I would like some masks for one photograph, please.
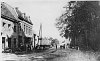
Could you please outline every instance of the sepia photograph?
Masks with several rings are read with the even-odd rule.
[[[98,0],[90,0],[92,1],[86,0],[74,0],[76,1],[70,0],[1,0],[1,53],[2,57],[1,57],[0,61],[100,61],[100,1]]]

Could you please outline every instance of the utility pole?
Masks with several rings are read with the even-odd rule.
[[[34,49],[35,47],[35,41],[36,39],[35,38],[36,34],[34,34]]]
[[[38,44],[37,42],[39,49],[42,41],[42,24],[40,24],[39,35],[38,37],[37,35],[38,39]]]
[[[40,24],[39,36],[40,44],[41,46],[42,38],[42,24]]]

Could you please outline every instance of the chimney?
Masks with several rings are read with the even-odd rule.
[[[15,7],[16,10],[18,10],[18,7]]]
[[[26,17],[26,13],[22,13],[24,14],[24,19]]]
[[[26,13],[24,13],[22,14],[26,15]]]
[[[28,16],[28,21],[30,21],[30,16]]]

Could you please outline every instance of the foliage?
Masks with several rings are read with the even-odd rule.
[[[51,45],[53,46],[59,44],[59,40],[55,38],[49,37],[45,37],[42,39],[51,41]]]
[[[51,40],[51,45],[53,46],[57,44],[59,44],[59,40],[57,39],[55,39],[51,37],[49,37],[50,42]]]
[[[61,33],[60,34],[62,37],[69,38],[72,40],[70,46],[77,46],[81,48],[87,49],[88,47],[88,49],[91,48],[93,50],[98,50],[99,46],[100,48],[99,42],[100,44],[100,37],[97,36],[100,36],[100,5],[98,3],[100,2],[96,1],[70,1],[69,3],[68,1],[68,5],[64,8],[66,8],[66,12],[60,16],[57,20],[56,26]]]

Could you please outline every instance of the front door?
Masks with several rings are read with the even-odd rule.
[[[16,38],[14,38],[14,48],[16,48]]]
[[[11,50],[11,38],[8,38],[8,46]]]

